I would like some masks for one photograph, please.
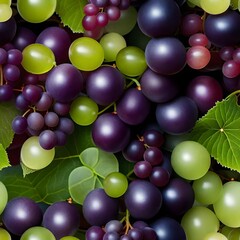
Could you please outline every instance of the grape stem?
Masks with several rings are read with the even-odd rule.
[[[0,85],[3,85],[3,80],[4,82],[3,76],[3,72],[2,65],[0,65]]]
[[[110,104],[104,108],[100,111],[99,110],[98,115],[100,115],[106,111],[108,109],[113,106],[114,106],[114,112],[116,112],[116,103],[114,102]]]
[[[131,81],[127,86],[126,88],[128,88],[134,83],[135,83],[138,89],[141,90],[141,86],[138,80],[134,78],[127,77],[126,79],[131,80]]]
[[[130,214],[127,208],[126,213],[126,214],[121,220],[122,224],[125,220],[126,225],[125,223],[125,234],[127,234],[130,228],[131,230],[133,228],[130,222],[129,217],[130,219]]]

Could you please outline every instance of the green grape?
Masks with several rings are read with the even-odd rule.
[[[228,240],[239,240],[240,238],[240,229],[238,228],[234,229],[233,229],[228,236]]]
[[[92,71],[98,68],[103,63],[104,59],[104,51],[100,43],[94,39],[93,39],[89,37],[80,37],[73,41],[69,49],[69,58],[71,62],[74,66],[80,70],[87,71]]]
[[[209,153],[205,147],[199,143],[194,141],[184,141],[176,145],[172,152],[171,161],[172,166],[175,172],[180,176],[186,179],[190,180],[194,180],[198,179],[202,177],[206,174],[209,169],[211,162],[210,154]]]
[[[6,5],[11,6],[11,2],[13,1],[9,0],[0,0],[0,4],[8,4]]]
[[[33,23],[40,23],[50,18],[56,10],[57,0],[18,0],[17,3],[17,9],[21,17],[28,22]]]
[[[205,236],[203,240],[228,240],[228,238],[222,234],[218,232],[212,232],[214,233],[210,233]]]
[[[22,64],[23,68],[27,71],[34,74],[42,74],[47,72],[52,69],[52,67],[56,65],[55,58],[54,54],[51,49],[46,46],[42,44],[37,43],[33,43],[24,48],[22,52],[23,57]]]
[[[118,33],[113,32],[105,34],[101,37],[100,41],[99,41],[103,48],[104,52],[104,61],[107,62],[111,62],[116,60],[116,57],[119,51],[127,46],[126,41],[123,37],[123,36]]]
[[[119,51],[119,52],[116,57],[116,65],[119,70],[124,74],[128,76],[133,77],[139,76],[146,70],[147,66],[147,65],[144,52],[143,50],[137,47],[133,46],[128,46]]]
[[[183,216],[181,222],[181,224],[186,234],[188,240],[203,240],[205,236],[209,233],[217,232],[219,229],[220,224],[218,219],[214,213],[214,212],[207,208],[208,207],[199,206],[195,206],[188,210]]]
[[[240,186],[240,182],[235,181],[231,181],[226,183],[223,185],[223,190],[220,196],[216,202],[213,205],[214,210],[217,216],[221,222],[225,225],[233,228],[237,228],[240,227],[240,190],[239,192]]]
[[[55,153],[55,148],[48,150],[42,148],[39,143],[39,139],[37,136],[34,136],[30,137],[23,143],[20,154],[22,163],[27,167],[34,170],[38,170],[44,168],[50,164],[53,161]]]
[[[230,0],[200,0],[200,5],[202,9],[206,12],[210,14],[220,14],[224,12],[229,8],[230,4]]]
[[[126,191],[128,187],[128,182],[127,177],[123,174],[119,172],[113,172],[106,176],[103,182],[103,187],[107,195],[114,198],[117,198],[123,195]]]
[[[60,238],[60,240],[80,240],[80,239],[73,236],[67,236]]]
[[[227,226],[223,226],[220,232],[225,236],[228,238],[231,233],[231,232],[235,229]]]
[[[1,3],[0,1],[0,22],[4,22],[10,19],[12,15],[12,10],[11,6],[5,3]]]
[[[188,2],[191,6],[192,5],[200,7],[200,1],[202,0],[188,0]]]
[[[1,215],[5,208],[8,201],[8,193],[5,185],[0,181],[0,215]]]
[[[8,231],[0,227],[0,239],[3,240],[11,240],[11,236],[8,232]]]
[[[71,105],[69,113],[73,121],[79,125],[86,126],[92,124],[96,119],[98,115],[98,105],[90,98],[86,96],[81,96],[77,98],[71,103]]]
[[[219,175],[214,172],[210,171],[208,171],[204,176],[194,181],[192,185],[195,195],[195,199],[200,203],[205,204],[207,205],[212,204],[218,200],[223,189],[221,178],[220,179]]]
[[[125,35],[131,32],[131,31],[134,27],[136,25],[137,19],[137,10],[132,6],[131,5],[128,9],[124,10],[121,11],[121,15],[119,19],[116,21],[110,21],[105,28],[105,31],[108,32],[115,32],[120,34],[121,35]]]
[[[56,239],[52,232],[46,228],[39,226],[35,226],[26,230],[22,235],[20,239],[21,240],[56,240]]]

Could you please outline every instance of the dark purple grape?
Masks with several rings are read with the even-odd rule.
[[[7,63],[10,64],[16,65],[20,65],[22,61],[23,57],[22,52],[20,50],[16,49],[11,49],[7,52],[8,56]]]
[[[13,98],[13,94],[14,95],[12,86],[11,86],[8,84],[3,84],[5,85],[0,85],[0,101],[9,101]]]
[[[59,122],[57,128],[57,129],[69,135],[72,133],[73,133],[74,129],[74,125],[73,121],[69,118],[65,117],[61,117],[59,118]]]
[[[108,6],[109,3],[108,0],[90,0],[91,3],[98,7],[104,7]]]
[[[134,168],[134,174],[139,178],[143,178],[141,179],[147,178],[151,175],[152,171],[152,165],[147,161],[139,161],[135,163]]]
[[[239,13],[233,10],[229,9],[228,10],[220,14],[214,15],[208,15],[205,20],[204,23],[204,30],[206,35],[210,42],[216,46],[224,47],[225,46],[233,46],[240,43],[240,33],[238,29],[240,24],[240,17]]]
[[[240,75],[234,78],[228,78],[225,76],[223,76],[223,86],[224,90],[230,93],[235,91],[239,89],[240,89]]]
[[[42,131],[39,136],[39,143],[41,147],[47,150],[49,150],[53,148],[57,145],[57,138],[54,132],[54,131],[47,129],[43,131]]]
[[[39,76],[35,74],[30,73],[26,71],[22,71],[21,75],[22,81],[23,81],[25,85],[31,84],[33,85],[37,85],[39,81]]]
[[[154,185],[158,187],[162,187],[166,186],[169,182],[170,181],[170,177],[171,177],[169,172],[164,168],[159,166],[154,166],[156,167],[153,167],[151,174],[149,178],[150,182],[154,184]]]
[[[156,232],[153,228],[149,227],[146,227],[142,229],[144,237],[143,239],[146,240],[151,240],[149,239],[154,240],[158,240],[158,237]]]
[[[111,66],[101,66],[96,70],[90,73],[86,81],[86,90],[89,97],[93,99],[97,104],[101,105],[106,106],[118,100],[122,94],[124,90],[125,84],[125,79],[123,75],[121,74],[119,70]]]
[[[20,110],[25,111],[28,109],[31,104],[30,101],[29,101],[26,99],[25,98],[23,95],[24,94],[19,94],[16,98],[15,103],[16,107]]]
[[[92,131],[92,137],[95,144],[104,151],[111,152],[115,153],[123,150],[127,145],[130,139],[130,131],[131,133],[129,126],[126,124],[121,120],[120,119],[117,114],[109,113],[103,113],[103,114],[99,116],[93,124]]]
[[[19,80],[20,80],[20,70],[18,66],[11,64],[7,64],[3,66],[3,71],[4,77],[7,82],[15,82]]]
[[[181,97],[176,98],[169,102],[165,103],[160,103],[157,105],[156,112],[156,118],[160,128],[163,131],[170,134],[182,134],[186,133],[191,130],[194,126],[198,118],[198,110],[197,106],[193,100],[188,97],[184,96],[179,96]]]
[[[109,5],[119,6],[118,5],[120,4],[121,0],[109,0]]]
[[[32,103],[34,103],[38,102],[42,94],[42,88],[36,85],[30,84],[29,84],[25,86],[24,87],[22,91],[22,93],[25,99]]]
[[[106,223],[105,228],[105,232],[110,232],[114,231],[118,233],[121,233],[122,229],[123,231],[123,226],[122,222],[121,222],[118,220],[110,220],[110,221]]]
[[[44,119],[45,125],[51,128],[53,128],[57,126],[59,122],[59,117],[55,112],[49,111],[44,115]]]
[[[137,180],[139,179],[132,181],[129,185],[127,190],[124,196],[124,201],[126,205],[126,207],[129,211],[131,216],[134,218],[141,220],[145,220],[150,219],[156,215],[159,211],[161,209],[162,203],[162,198],[160,190],[154,185],[148,181],[146,180]]]
[[[145,133],[143,135],[144,143],[148,145],[148,146],[155,147],[161,147],[163,145],[164,141],[164,135],[159,131],[155,129],[149,129],[143,132]]]
[[[145,151],[145,147],[143,142],[139,140],[135,139],[133,141],[132,139],[122,151],[122,153],[125,159],[131,162],[137,162],[143,160],[143,155]]]
[[[128,231],[128,235],[133,239],[131,240],[143,240],[144,236],[143,231],[141,229],[135,228],[133,228]]]
[[[185,47],[181,41],[177,38],[173,37],[164,37],[162,38],[152,38],[148,43],[146,47],[145,54],[147,64],[150,69],[160,74],[166,75],[170,75],[175,74],[179,72],[183,69],[186,64],[186,51]]]
[[[51,107],[53,100],[50,94],[46,92],[42,92],[40,99],[36,102],[35,106],[38,111],[46,111]]]
[[[56,138],[56,145],[58,146],[62,146],[66,145],[67,139],[67,134],[60,130],[56,130],[54,131]]]
[[[38,131],[42,129],[44,126],[44,118],[40,113],[36,112],[34,112],[30,113],[27,117],[27,121],[28,127],[34,131]]]
[[[125,234],[121,236],[120,239],[121,240],[132,240],[132,238],[128,235]]]
[[[70,110],[70,104],[68,103],[55,102],[53,105],[53,110],[60,116],[64,116],[68,114]]]
[[[83,214],[87,222],[92,225],[101,226],[105,225],[108,222],[113,219],[117,219],[119,207],[119,200],[116,198],[112,198],[108,196],[102,188],[96,188],[88,193],[84,200],[83,205]]]
[[[164,36],[173,36],[179,28],[181,21],[181,12],[179,7],[174,0],[149,0],[142,4],[138,12],[138,16],[137,20],[139,27],[143,33],[149,36],[154,38],[158,38]],[[172,16],[174,16],[174,20],[173,22]]]
[[[178,221],[173,218],[167,217],[163,217],[161,218],[160,218],[151,223],[151,226],[155,231],[157,235],[157,239],[166,240],[177,240],[182,239],[180,240],[185,240],[187,239],[184,230]]]
[[[102,227],[98,226],[92,226],[88,228],[85,235],[86,239],[87,240],[102,240],[105,233]]]
[[[11,41],[14,37],[16,33],[17,29],[17,24],[15,18],[12,16],[9,20],[2,22],[0,22],[0,36],[1,34],[0,42],[0,46],[1,46],[7,43],[11,42]]]
[[[145,222],[140,220],[135,221],[132,225],[132,227],[140,229],[142,229],[149,226],[148,223]]]
[[[77,207],[76,206],[65,201],[59,201],[61,202],[56,202],[49,206],[46,210],[43,216],[42,226],[45,227],[51,231],[55,236],[58,239],[68,235],[72,235],[76,232],[80,225],[80,213]]]
[[[46,90],[56,101],[63,102],[69,102],[75,98],[83,89],[83,77],[81,73],[77,68],[72,65],[68,63],[64,63],[57,66],[51,70],[47,76],[45,85],[46,89]]]
[[[42,212],[38,204],[31,199],[26,197],[17,197],[12,199],[8,202],[2,215],[2,220],[4,224],[8,231],[15,235],[21,236],[28,228],[35,226],[40,225],[42,220]]]
[[[131,1],[132,0],[121,0],[119,5],[118,6],[120,10],[126,10],[130,7]]]
[[[37,37],[36,39],[36,43],[39,43],[44,45],[50,48],[53,52],[55,56],[56,62],[59,66],[59,64],[68,62],[69,58],[68,57],[68,50],[71,44],[71,39],[68,33],[65,29],[55,26],[51,26],[53,27],[48,27],[43,30]]]
[[[119,117],[122,121],[130,125],[137,125],[143,123],[149,114],[150,113],[151,103],[143,94],[141,90],[139,90],[136,88],[130,88],[126,90],[124,94],[119,101],[116,106],[116,110]]]
[[[160,149],[156,147],[148,147],[145,151],[143,155],[144,160],[148,162],[153,166],[154,166],[162,164],[163,160],[163,155],[161,149]]]
[[[103,240],[119,240],[120,239],[120,235],[116,232],[112,231],[114,232],[106,232],[103,237]]]
[[[1,64],[6,64],[7,62],[7,56],[8,58],[7,52],[4,48],[0,48],[0,64],[3,65]]]
[[[12,123],[12,127],[13,131],[17,134],[21,134],[25,132],[27,128],[28,124],[27,123],[27,119],[25,117],[21,116],[17,116],[13,119]]]
[[[166,211],[174,216],[179,216],[183,214],[193,206],[194,200],[194,192],[190,183],[180,178],[174,178],[169,181],[169,183],[160,191],[162,192],[163,206],[163,207]]]
[[[160,103],[166,102],[171,100],[175,97],[176,97],[179,92],[179,87],[177,82],[175,78],[168,76],[162,75],[155,72],[148,68],[143,74],[140,79],[141,89],[143,93],[147,98],[153,102]]]

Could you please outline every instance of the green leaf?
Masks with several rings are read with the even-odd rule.
[[[58,0],[57,2],[56,13],[58,14],[62,21],[64,26],[67,26],[74,32],[82,33],[84,30],[82,24],[82,20],[84,15],[83,8],[88,2],[87,0]]]
[[[119,169],[118,161],[114,154],[103,151],[95,147],[89,147],[82,152],[79,157],[83,165],[79,167],[74,169],[70,174],[68,184],[69,182],[69,191],[71,196],[74,201],[82,205],[85,198],[88,193],[92,190],[96,188],[103,188],[102,181],[106,176],[112,172],[116,172],[120,170]]]
[[[217,102],[215,106],[207,112],[208,113],[198,120],[195,126],[191,132],[189,136],[191,140],[197,141],[206,147],[212,157],[219,163],[224,166],[233,170],[240,171],[240,162],[239,158],[240,154],[240,108],[237,102],[237,97],[234,95],[232,95],[220,102]]]
[[[12,143],[14,135],[11,124],[12,124],[12,121],[19,113],[15,106],[13,102],[1,102],[0,105],[0,110],[1,114],[0,121],[0,142],[2,145],[5,150],[11,143]]]
[[[2,170],[4,168],[11,166],[9,162],[8,156],[6,151],[1,143],[0,144],[0,170]]]

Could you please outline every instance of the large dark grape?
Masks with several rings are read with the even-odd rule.
[[[230,9],[220,14],[214,15],[208,15],[204,22],[204,30],[207,37],[211,43],[217,46],[223,47],[224,46],[232,46],[236,45],[240,43],[240,33],[239,29],[240,21],[240,14],[236,11]]]
[[[151,222],[151,226],[155,231],[157,233],[158,239],[165,240],[187,240],[186,235],[183,228],[182,227],[179,222],[178,222],[173,218],[167,217],[163,217],[156,220],[152,223]]]
[[[138,88],[129,88],[129,89],[125,91],[124,95],[122,96],[120,100],[117,104],[116,109],[118,115],[121,120],[130,125],[136,125],[142,123],[147,117],[150,112],[151,104],[151,103],[145,96],[142,92],[143,91],[136,89]]]
[[[103,150],[109,152],[118,152],[124,149],[128,143],[130,139],[130,129],[128,125],[121,120],[120,119],[117,114],[109,113],[105,113],[101,115],[100,115],[94,123],[92,129],[92,135],[94,143]]]
[[[125,79],[118,69],[114,68],[111,66],[101,66],[96,70],[90,73],[86,81],[86,90],[89,97],[93,99],[97,104],[101,105],[106,106],[119,99],[122,94],[124,90],[125,84]]]
[[[122,151],[122,153],[125,159],[131,162],[137,162],[143,159],[143,156],[145,149],[144,143],[141,141],[136,139],[132,139]]]
[[[35,226],[40,225],[42,220],[42,211],[38,204],[33,201],[32,199],[25,197],[18,197],[12,199],[8,202],[2,215],[2,220],[4,224],[8,231],[15,235],[21,236],[28,228]]]
[[[181,97],[176,98],[169,102],[165,103],[160,103],[157,105],[156,112],[156,118],[160,128],[163,131],[170,134],[182,134],[186,133],[191,130],[194,126],[198,118],[198,109],[196,104],[193,100],[188,97],[184,96],[179,96]]]
[[[9,20],[2,22],[0,22],[0,37],[1,35],[0,42],[0,46],[4,45],[5,44],[10,42],[14,37],[16,33],[17,29],[17,24],[15,18],[12,16]]]
[[[145,54],[147,64],[150,69],[160,74],[167,75],[175,74],[181,71],[184,67],[186,63],[186,51],[185,47],[181,41],[177,38],[173,37],[165,37],[161,38],[152,38],[148,43],[146,47]]]
[[[180,24],[181,20],[181,12],[179,7],[174,0],[148,0],[141,6],[138,12],[138,16],[137,20],[139,27],[143,33],[151,37],[157,38],[163,36],[171,36],[175,34]],[[174,15],[174,20],[172,19]]]
[[[155,186],[153,184],[146,180],[137,180],[139,179],[132,181],[129,185],[128,189],[124,195],[124,199],[126,206],[129,211],[131,216],[137,219],[144,220],[150,219],[156,215],[159,211],[161,209],[162,203],[162,196],[160,190]]]
[[[43,216],[43,218],[42,225],[47,228],[54,234],[57,239],[59,239],[62,237],[69,235],[73,235],[77,230],[80,224],[80,213],[77,207],[76,206],[65,201],[60,201],[62,202],[56,202],[48,207],[45,212]]]
[[[108,222],[113,219],[117,219],[119,207],[119,200],[116,198],[112,198],[108,196],[102,188],[97,188],[88,193],[88,194],[84,200],[83,205],[83,214],[87,222],[92,225],[101,226],[105,225]]]
[[[83,77],[80,71],[72,65],[68,63],[63,63],[53,68],[47,76],[46,80],[46,84],[45,84],[47,92],[57,101],[62,102],[69,102],[75,98],[80,92],[83,88]]]

